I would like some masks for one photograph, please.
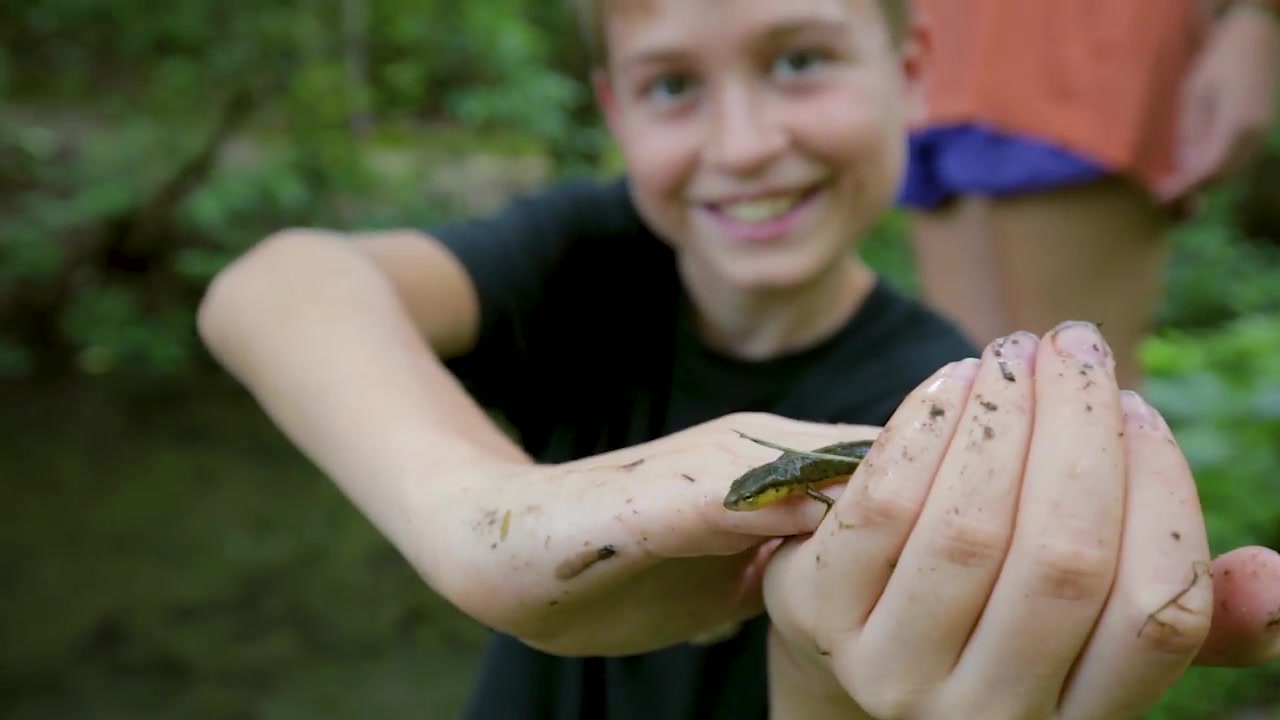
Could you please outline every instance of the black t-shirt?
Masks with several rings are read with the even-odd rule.
[[[482,329],[474,351],[448,364],[481,404],[500,411],[516,429],[526,450],[543,462],[561,462],[645,442],[733,412],[763,411],[803,420],[883,425],[908,393],[942,365],[976,353],[951,324],[881,282],[839,332],[824,342],[794,354],[755,363],[728,358],[703,345],[693,330],[689,303],[678,276],[673,252],[649,230],[632,205],[625,178],[609,182],[574,180],[519,198],[494,215],[430,230],[460,258],[478,288]],[[495,635],[485,653],[476,686],[464,717],[468,720],[759,720],[767,718],[766,617],[747,623],[735,637],[709,647],[682,645],[626,658],[559,658],[530,649],[511,637]]]

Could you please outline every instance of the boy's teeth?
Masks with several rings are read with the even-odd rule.
[[[757,200],[734,203],[722,206],[721,210],[725,215],[744,222],[757,223],[772,219],[783,214],[792,208],[801,197],[798,193]]]

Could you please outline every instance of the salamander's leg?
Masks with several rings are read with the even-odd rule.
[[[806,486],[805,491],[806,495],[823,503],[826,507],[823,516],[824,521],[826,516],[830,513],[834,505],[834,500],[822,492],[811,486]]]
[[[811,486],[807,486],[805,490],[806,495],[825,504],[829,510],[833,507],[834,501],[832,498],[822,492]]]
[[[786,453],[823,460],[829,460],[844,463],[851,462],[849,457],[832,454],[801,450],[795,449],[780,445],[748,435],[739,431],[735,430],[733,431],[745,439],[769,448],[777,450]]]

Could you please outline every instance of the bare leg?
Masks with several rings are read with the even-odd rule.
[[[1100,323],[1115,354],[1119,385],[1136,389],[1143,381],[1136,351],[1160,306],[1169,249],[1166,217],[1144,192],[1120,180],[1108,179],[1072,188],[985,201],[966,199],[943,211],[916,214],[913,218],[913,242],[925,300],[959,325],[976,344],[983,345],[1019,329],[1043,334],[1064,320],[1077,319]]]
[[[912,245],[924,301],[957,324],[973,343],[982,346],[1007,333],[1009,326],[1001,284],[990,240],[990,210],[986,200],[976,197],[962,197],[944,208],[911,214]]]
[[[1080,319],[1101,324],[1115,355],[1118,383],[1125,388],[1138,388],[1142,380],[1137,348],[1150,329],[1162,299],[1169,248],[1166,235],[1168,219],[1143,191],[1120,180],[1109,179],[1077,187],[995,201],[991,206],[991,240],[1005,301],[1006,333],[1020,328],[1043,334],[1063,320]]]

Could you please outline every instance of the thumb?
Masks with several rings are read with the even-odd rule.
[[[1210,633],[1195,661],[1198,666],[1247,666],[1258,665],[1280,659],[1280,554],[1267,548],[1252,546],[1237,549],[1215,558],[1212,565],[1213,570],[1215,603]]]

